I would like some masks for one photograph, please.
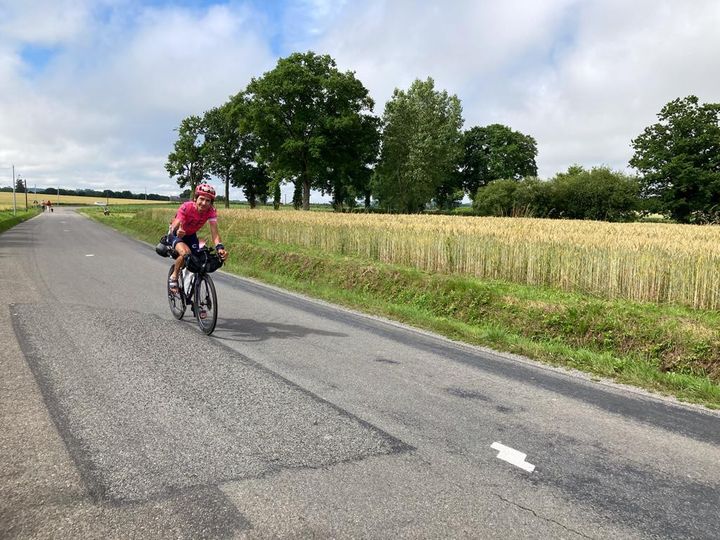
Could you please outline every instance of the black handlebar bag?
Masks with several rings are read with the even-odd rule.
[[[204,270],[207,273],[212,273],[221,267],[223,263],[219,256],[215,253],[212,253],[207,250],[203,250],[199,252],[188,254],[185,258],[186,269],[191,272],[196,273]]]
[[[160,238],[160,242],[156,245],[155,249],[156,253],[162,257],[170,257],[172,248],[169,240],[167,234]]]

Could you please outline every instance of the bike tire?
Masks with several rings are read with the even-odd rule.
[[[166,281],[168,298],[171,312],[176,319],[181,320],[185,314],[186,308],[185,296],[182,287],[181,275],[178,278],[178,292],[174,293],[170,290],[169,279],[172,274],[174,269],[174,264],[169,268],[168,277]]]
[[[197,276],[197,281],[195,285],[194,306],[196,319],[201,330],[204,334],[209,335],[214,331],[217,321],[218,311],[217,296],[215,287],[212,278],[207,274]]]

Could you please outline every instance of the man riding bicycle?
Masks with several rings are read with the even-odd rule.
[[[205,224],[209,223],[212,239],[218,254],[224,262],[229,255],[221,242],[217,222],[217,213],[214,207],[214,202],[216,195],[215,189],[209,184],[203,182],[195,190],[195,197],[193,201],[187,201],[180,206],[175,217],[171,223],[168,239],[178,254],[174,268],[169,278],[169,287],[172,292],[177,292],[179,288],[178,281],[178,275],[185,262],[185,257],[192,253],[201,251],[197,233]]]

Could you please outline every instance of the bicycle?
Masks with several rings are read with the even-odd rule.
[[[218,310],[217,294],[214,283],[210,275],[224,264],[213,248],[203,247],[199,252],[193,253],[186,257],[185,265],[178,276],[178,287],[176,291],[170,290],[169,279],[174,269],[174,264],[169,269],[167,283],[167,292],[170,309],[174,317],[179,320],[183,319],[188,305],[190,305],[201,331],[208,336],[213,333],[217,322]],[[171,256],[174,260],[178,256],[177,252],[166,244],[164,239],[156,248],[156,252],[162,256]]]

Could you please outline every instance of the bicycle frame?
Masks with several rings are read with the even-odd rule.
[[[214,283],[209,273],[205,268],[208,263],[207,258],[198,271],[192,272],[184,264],[178,276],[178,292],[173,292],[168,288],[168,296],[171,310],[175,318],[179,320],[183,318],[186,308],[190,305],[201,331],[209,336],[214,330],[217,322],[217,295]],[[174,250],[170,254],[176,259],[178,255]],[[174,264],[170,269],[168,275],[171,275],[174,269]],[[211,253],[211,249],[205,248],[205,253]],[[190,275],[188,281],[188,272]]]

